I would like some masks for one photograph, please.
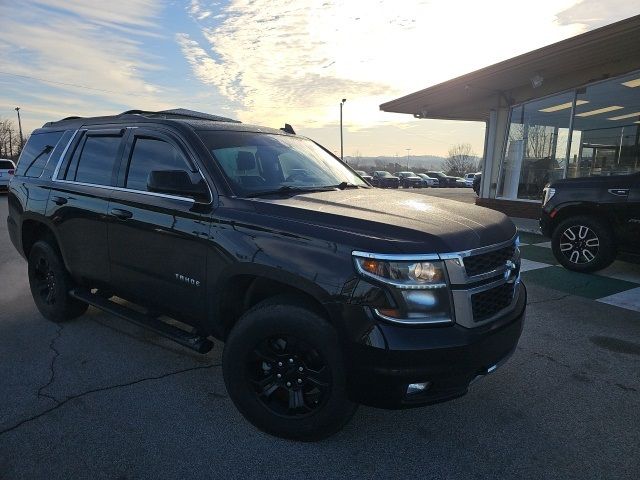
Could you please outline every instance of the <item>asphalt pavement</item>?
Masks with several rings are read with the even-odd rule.
[[[502,479],[540,478],[549,479],[640,479],[640,313],[530,283],[526,325],[519,346],[510,361],[493,374],[473,385],[468,395],[448,403],[412,410],[390,411],[361,407],[343,431],[321,443],[300,443],[273,438],[254,429],[235,409],[225,391],[220,365],[221,344],[203,357],[94,308],[77,320],[58,325],[45,321],[38,313],[29,293],[25,261],[14,251],[6,232],[7,196],[0,197],[0,479],[12,479],[264,478],[291,479],[373,478]]]

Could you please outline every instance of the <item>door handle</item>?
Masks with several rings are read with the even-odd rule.
[[[59,196],[52,196],[51,199],[55,204],[60,206],[66,204],[68,200],[66,198]]]
[[[113,216],[122,220],[126,220],[132,218],[133,215],[131,211],[115,208],[110,210],[110,214]]]

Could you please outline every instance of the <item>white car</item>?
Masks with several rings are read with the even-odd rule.
[[[473,181],[476,174],[477,173],[466,173],[464,177],[465,186],[468,187],[472,188],[473,186]]]
[[[0,189],[8,189],[10,179],[14,174],[15,168],[15,164],[11,160],[7,159],[0,159]]]
[[[429,177],[429,176],[423,173],[419,173],[418,176],[423,179],[423,183],[425,187],[435,187],[439,186],[439,180],[436,178]]]

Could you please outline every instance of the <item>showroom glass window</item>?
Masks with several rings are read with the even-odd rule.
[[[569,92],[526,103],[513,108],[511,112],[511,118],[497,196],[514,199],[541,200],[543,187],[551,181],[563,178],[566,164],[570,124],[574,93]]]
[[[525,103],[512,108],[505,150],[499,178],[497,196],[505,199],[532,200],[541,200],[545,184],[561,178],[572,178],[599,175],[627,174],[640,171],[640,70],[627,75],[592,84],[579,89]]]
[[[639,144],[640,122],[640,71],[631,74],[591,85],[577,91],[571,150],[567,174],[567,178],[624,174],[640,171]]]

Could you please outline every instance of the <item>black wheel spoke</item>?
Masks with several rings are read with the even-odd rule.
[[[289,392],[289,410],[296,410],[304,406],[304,399],[302,391],[298,389],[290,389]]]
[[[323,367],[317,370],[307,369],[307,380],[312,383],[320,387],[325,387],[329,386],[330,382],[330,377],[329,373],[328,368],[323,366]]]
[[[322,406],[328,397],[331,383],[331,375],[330,370],[319,353],[310,343],[292,335],[285,334],[263,340],[247,355],[246,366],[249,384],[264,406],[275,414],[287,417],[296,417],[309,414]]]
[[[279,385],[275,381],[272,375],[260,380],[251,380],[251,383],[255,385],[259,391],[258,394],[267,398],[273,394],[274,391],[278,389]]]

